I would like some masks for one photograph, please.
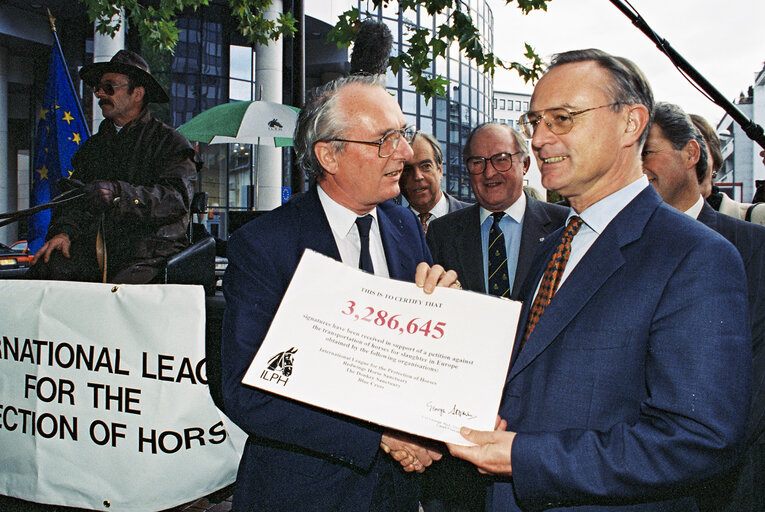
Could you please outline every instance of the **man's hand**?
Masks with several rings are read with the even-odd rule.
[[[434,443],[403,433],[390,431],[386,431],[383,435],[381,440],[380,447],[402,465],[404,471],[409,472],[415,471],[421,473],[434,462],[442,459],[442,454],[436,447]]]
[[[435,265],[431,268],[426,262],[422,262],[416,267],[415,280],[415,284],[419,287],[424,289],[425,293],[429,294],[433,292],[436,286],[447,287],[451,287],[460,289],[461,287],[457,278],[457,274],[454,270],[446,271],[441,265]]]
[[[55,250],[60,250],[67,259],[71,256],[69,251],[71,243],[68,235],[64,233],[59,233],[46,242],[36,253],[30,263],[32,265],[36,264],[41,257],[46,264],[49,260],[51,255]]]
[[[465,460],[475,465],[480,473],[487,474],[487,473],[506,476],[512,476],[511,455],[512,444],[516,433],[502,431],[506,426],[506,422],[498,418],[497,431],[474,431],[464,426],[461,430],[461,435],[467,440],[477,445],[475,446],[463,446],[446,443],[451,455]]]
[[[116,182],[105,180],[97,180],[90,183],[86,187],[88,201],[94,206],[99,209],[105,209],[112,206],[119,195],[119,184]]]

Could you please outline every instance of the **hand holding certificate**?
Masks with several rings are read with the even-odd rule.
[[[310,251],[305,252],[264,341],[243,379],[243,383],[303,402],[419,436],[457,444],[467,444],[458,432],[462,425],[477,430],[493,430],[514,340],[521,304],[480,294],[441,287],[427,295],[413,284],[372,276]]]

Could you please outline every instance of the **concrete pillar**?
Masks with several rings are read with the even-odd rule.
[[[120,50],[125,48],[125,30],[126,22],[123,15],[114,18],[113,23],[120,21],[120,28],[113,38],[108,35],[99,34],[94,27],[94,55],[93,62],[103,62],[108,61]],[[104,118],[101,110],[96,103],[94,103],[93,112],[92,133],[96,133],[101,122]]]
[[[258,158],[256,170],[255,197],[255,210],[270,210],[277,207],[281,204],[282,170],[282,149],[263,145],[258,148]],[[282,82],[283,43],[281,38],[278,42],[270,41],[269,46],[256,46],[256,90],[262,91],[261,100],[282,103]],[[277,19],[283,8],[283,0],[274,0],[265,15],[269,19],[273,20]]]
[[[0,45],[0,214],[15,209],[15,187],[16,179],[10,175],[9,169],[17,167],[9,164],[8,149],[9,145],[8,134],[8,63],[9,57],[7,48]],[[15,240],[15,234],[16,225],[12,224],[0,228],[0,241],[7,245]],[[13,193],[13,202],[10,198]],[[12,183],[13,187],[8,186]]]

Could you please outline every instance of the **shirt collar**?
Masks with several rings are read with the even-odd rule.
[[[518,199],[509,207],[504,211],[507,215],[515,220],[518,224],[522,223],[527,201],[525,192],[522,192]],[[480,223],[482,224],[493,214],[482,206],[480,208]]]
[[[578,214],[571,208],[568,216],[566,222],[573,216],[578,215],[589,228],[598,235],[603,232],[608,225],[615,217],[625,207],[643,190],[649,185],[646,175],[642,175],[632,183],[594,203],[582,212]]]
[[[441,198],[439,200],[432,208],[429,212],[434,218],[438,218],[446,215],[449,211],[448,201],[445,194],[442,190]],[[419,217],[420,213],[409,204],[408,208],[416,215]]]
[[[354,227],[356,218],[360,217],[355,212],[338,203],[327,194],[320,185],[317,188],[319,199],[323,208],[329,224],[336,237],[340,239],[344,239]],[[368,213],[376,220],[373,224],[377,224],[377,214],[376,207]]]
[[[687,210],[684,213],[695,219],[697,219],[703,207],[704,203],[704,199],[700,194],[697,202]]]

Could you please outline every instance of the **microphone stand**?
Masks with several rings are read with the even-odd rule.
[[[728,100],[692,66],[689,62],[676,52],[666,40],[658,36],[638,13],[630,9],[620,0],[609,0],[629,18],[635,26],[643,32],[670,60],[676,66],[692,80],[710,97],[713,102],[725,110],[737,124],[739,124],[748,137],[765,149],[765,133],[760,125],[753,122],[734,104]]]

